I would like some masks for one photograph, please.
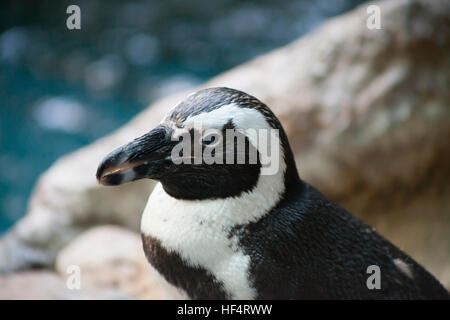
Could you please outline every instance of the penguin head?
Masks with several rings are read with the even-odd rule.
[[[261,176],[268,176],[278,184],[280,189],[285,189],[286,176],[290,179],[297,177],[294,159],[285,133],[279,121],[269,108],[256,98],[240,91],[228,88],[220,87],[200,90],[190,95],[169,112],[159,125],[142,136],[114,150],[104,158],[97,170],[97,180],[104,185],[117,185],[144,178],[160,181],[165,191],[170,195],[178,199],[197,200],[236,197],[243,193],[252,192],[262,180]]]

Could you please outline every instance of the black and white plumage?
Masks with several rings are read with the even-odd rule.
[[[422,299],[449,298],[449,294],[437,280],[413,260],[365,224],[325,198],[319,191],[300,179],[286,135],[279,121],[266,105],[248,94],[228,88],[212,88],[198,91],[176,106],[155,129],[126,145],[115,150],[105,158],[99,167],[97,177],[102,184],[115,185],[143,178],[149,178],[159,181],[150,197],[142,217],[141,228],[145,253],[150,263],[166,280],[187,298],[201,299]],[[254,146],[249,129],[278,129],[281,147],[280,166],[275,175],[261,175],[261,161],[254,164],[173,164],[170,154],[175,142],[171,139],[181,131],[193,131],[193,121],[201,121],[204,127],[235,129],[245,136],[248,149]],[[381,289],[368,290],[366,283],[369,276],[366,271],[369,265],[378,265],[381,271]]]

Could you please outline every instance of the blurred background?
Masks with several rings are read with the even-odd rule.
[[[97,164],[112,149],[140,135],[156,125],[168,109],[185,97],[187,92],[200,86],[230,86],[254,95],[271,107],[287,132],[302,178],[368,224],[424,266],[450,289],[450,93],[450,0],[383,0],[370,3],[353,0],[288,0],[284,1],[182,0],[140,1],[98,0],[72,1],[2,0],[0,4],[0,299],[78,299],[82,298],[159,299],[166,297],[143,254],[139,230],[140,216],[155,182],[143,180],[113,188],[100,187],[94,177]],[[78,265],[83,273],[83,290],[76,292],[67,288],[68,267]],[[75,3],[81,8],[81,30],[68,30],[66,8]],[[371,3],[380,8],[381,29],[368,28]]]
[[[315,28],[328,18],[347,11],[365,1],[351,0],[309,0],[271,1],[264,0],[242,1],[217,0],[110,1],[88,0],[84,1],[2,0],[0,7],[0,234],[7,229],[25,213],[29,196],[38,176],[60,156],[83,146],[119,127],[157,98],[196,86],[215,75],[270,50],[284,45]],[[81,6],[81,30],[68,30],[66,26],[66,9],[71,3]]]

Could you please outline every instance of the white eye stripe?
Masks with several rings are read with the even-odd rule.
[[[258,143],[258,130],[269,130],[274,131],[272,127],[261,112],[257,110],[249,108],[242,108],[234,103],[231,103],[209,112],[205,112],[200,114],[188,117],[183,123],[182,129],[174,124],[171,125],[173,129],[172,140],[179,140],[181,136],[188,134],[192,128],[196,129],[196,134],[200,132],[200,140],[206,130],[217,130],[221,131],[226,124],[231,121],[236,130],[247,136],[251,144],[259,150],[260,145]],[[276,138],[279,144],[278,132],[271,132],[272,139]]]

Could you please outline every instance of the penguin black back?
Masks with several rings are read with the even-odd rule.
[[[234,232],[240,235],[240,242],[246,252],[254,257],[250,268],[253,282],[257,290],[259,299],[338,299],[346,298],[355,299],[449,299],[449,293],[431,274],[367,225],[324,197],[321,193],[307,183],[301,190],[295,190],[265,217],[256,222],[235,228]],[[380,267],[381,289],[369,289],[366,282],[369,276],[366,269],[370,266]]]

